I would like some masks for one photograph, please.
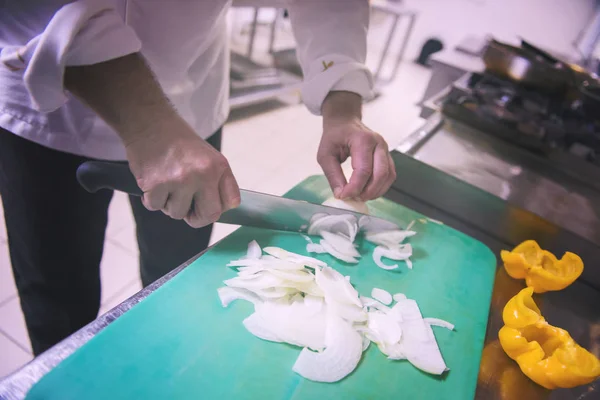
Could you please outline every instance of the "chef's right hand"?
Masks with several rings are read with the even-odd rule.
[[[224,156],[205,141],[198,137],[184,120],[177,116],[162,120],[143,135],[137,135],[135,140],[125,144],[130,167],[144,193],[142,200],[145,207],[151,211],[160,210],[174,219],[183,219],[195,229],[217,221],[222,213],[240,204],[240,190],[229,165]]]

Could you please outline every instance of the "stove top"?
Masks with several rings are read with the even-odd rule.
[[[502,138],[536,153],[547,155],[558,152],[566,153],[579,159],[600,166],[600,120],[585,113],[580,104],[527,89],[512,82],[487,73],[472,73],[467,78],[455,84],[442,102],[443,113],[484,131]]]

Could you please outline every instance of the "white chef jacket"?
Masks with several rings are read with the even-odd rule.
[[[229,73],[229,54],[226,21],[226,14],[231,4],[230,0],[14,0],[0,2],[0,126],[27,139],[56,150],[99,159],[125,160],[125,150],[118,135],[92,111],[63,89],[63,77],[66,66],[90,65],[141,51],[166,94],[182,117],[205,139],[224,123],[228,115]],[[373,78],[364,64],[369,13],[368,0],[261,0],[261,4],[288,8],[298,46],[297,52],[305,77],[302,90],[303,101],[312,113],[319,114],[324,97],[332,90],[344,90],[354,92],[366,99],[372,95]]]

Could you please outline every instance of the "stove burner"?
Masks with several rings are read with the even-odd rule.
[[[577,107],[575,102],[570,102],[563,98],[555,97],[530,90],[512,82],[489,73],[473,73],[465,86],[454,88],[444,100],[442,109],[446,114],[536,152],[548,153],[558,148],[568,151],[574,147],[578,150],[569,152],[589,161],[595,160],[600,152],[600,121],[585,114],[582,107]]]

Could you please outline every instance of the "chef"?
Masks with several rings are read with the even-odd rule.
[[[213,222],[225,211],[240,205],[239,187],[225,157],[219,151],[222,127],[228,117],[229,57],[226,17],[231,2],[226,0],[145,1],[141,0],[21,0],[0,3],[0,194],[3,201],[12,268],[34,353],[39,354],[97,317],[101,298],[99,270],[112,191],[88,194],[77,183],[74,172],[81,163],[91,159],[127,161],[145,195],[130,200],[137,227],[142,284],[147,285],[207,247]],[[373,79],[364,64],[369,13],[368,0],[294,0],[269,3],[288,9],[298,46],[297,52],[304,74],[303,101],[312,113],[323,116],[323,131],[317,158],[337,198],[375,199],[385,193],[395,178],[395,170],[384,139],[361,122],[361,101],[372,94]],[[354,171],[346,182],[340,164],[350,156]]]

